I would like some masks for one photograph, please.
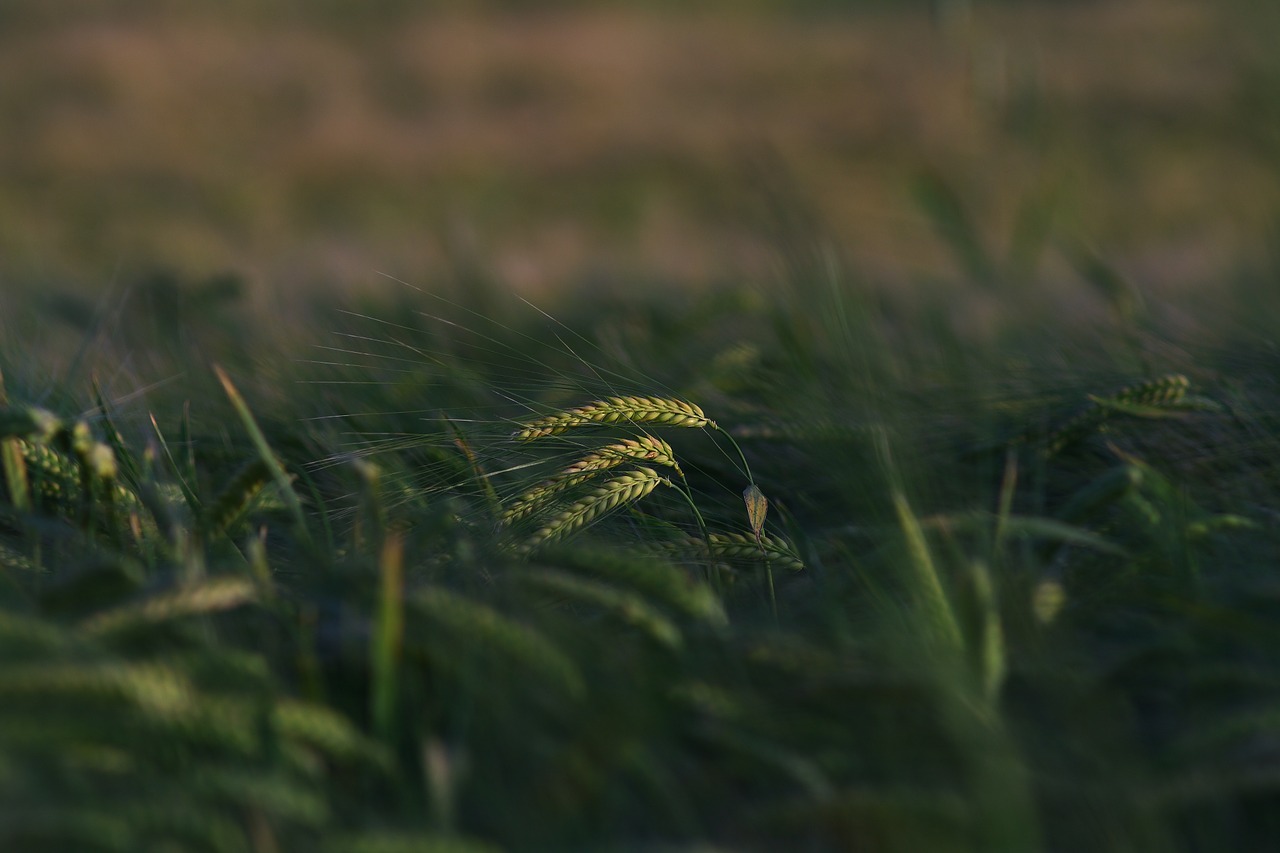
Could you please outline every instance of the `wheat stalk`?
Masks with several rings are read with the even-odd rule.
[[[522,549],[527,552],[543,544],[565,536],[569,533],[590,523],[609,511],[644,498],[660,484],[670,485],[670,481],[660,476],[650,468],[640,467],[633,471],[625,472],[601,485],[551,518],[526,541]]]
[[[517,440],[526,441],[562,433],[572,428],[591,424],[646,423],[697,428],[715,425],[697,405],[676,399],[634,396],[612,397],[525,423],[513,435]]]
[[[503,514],[504,523],[510,524],[534,514],[556,496],[590,479],[600,473],[627,462],[645,461],[669,467],[682,477],[684,476],[669,444],[660,438],[645,435],[635,439],[624,439],[600,449],[572,463],[550,479],[533,487],[518,497]]]

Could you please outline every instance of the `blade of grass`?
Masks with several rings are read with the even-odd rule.
[[[310,546],[312,542],[306,523],[304,512],[289,475],[273,451],[247,404],[230,379],[220,366],[213,365],[215,373],[263,461],[267,466],[295,523],[297,536],[305,544]]]
[[[380,557],[380,574],[381,578],[379,604],[375,622],[371,666],[372,674],[371,711],[374,735],[389,746],[393,745],[395,735],[396,707],[398,695],[398,671],[404,632],[403,540],[399,535],[393,534],[387,538]]]
[[[894,490],[893,501],[907,549],[906,567],[910,574],[910,587],[919,605],[923,626],[937,639],[951,649],[958,650],[962,648],[962,636],[954,613],[944,590],[926,541],[921,525],[901,492]]]

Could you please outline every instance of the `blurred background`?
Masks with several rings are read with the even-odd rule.
[[[1159,286],[1204,283],[1266,253],[1280,207],[1280,60],[1274,48],[1279,14],[1270,0],[843,0],[760,0],[694,4],[507,0],[311,0],[231,0],[210,4],[163,0],[6,0],[0,4],[0,293],[107,290],[159,269],[185,280],[233,275],[250,293],[385,286],[384,272],[425,286],[482,271],[505,285],[534,294],[574,284],[766,280],[777,274],[780,241],[836,245],[882,281],[929,278],[954,267],[938,206],[959,205],[983,242],[1052,276],[1057,239],[1092,246],[1130,274]]]

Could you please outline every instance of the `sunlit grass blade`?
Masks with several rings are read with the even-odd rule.
[[[962,637],[950,602],[936,568],[920,523],[901,492],[894,491],[892,498],[906,546],[905,558],[902,563],[907,575],[907,588],[915,600],[916,610],[920,621],[919,628],[927,635],[940,642],[949,649],[958,650],[962,649]]]

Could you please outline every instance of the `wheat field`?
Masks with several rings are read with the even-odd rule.
[[[842,4],[761,0],[733,13],[495,0],[426,13],[403,3],[314,6],[236,3],[218,12],[136,0],[114,10],[74,1],[75,21],[45,4],[0,4],[0,117],[22,133],[0,136],[0,850],[398,853],[803,851],[1195,853],[1280,847],[1280,643],[1280,307],[1273,203],[1276,103],[1268,8],[1171,2]],[[724,164],[726,116],[777,132],[773,166],[706,179],[708,164]],[[485,236],[440,264],[411,244],[456,212]],[[433,184],[472,153],[496,170]],[[276,111],[309,133],[272,135],[259,116]],[[863,114],[825,88],[855,80]],[[623,136],[634,146],[620,161],[598,157]],[[600,72],[573,85],[560,74],[580,64]]]

